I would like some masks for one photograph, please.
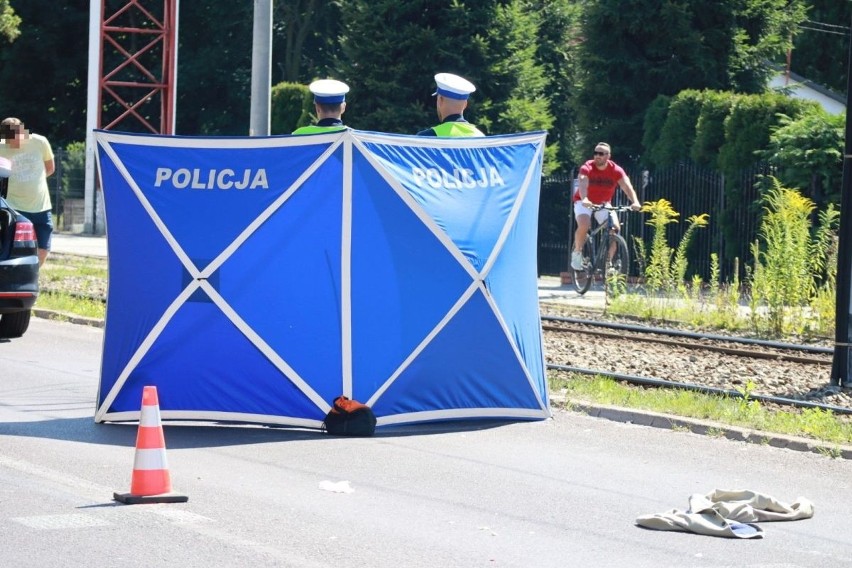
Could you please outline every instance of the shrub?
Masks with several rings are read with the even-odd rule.
[[[780,335],[790,332],[800,333],[806,330],[807,315],[804,309],[814,301],[821,281],[824,295],[827,283],[831,290],[834,286],[834,272],[828,268],[831,251],[833,228],[839,216],[832,207],[820,216],[821,222],[812,239],[810,217],[816,206],[813,201],[801,195],[798,191],[783,187],[777,179],[773,179],[774,187],[764,195],[765,211],[759,231],[761,243],[753,245],[754,267],[752,274],[752,292],[754,305],[765,307],[765,314],[752,313],[756,327],[760,326],[762,321],[766,323],[770,332]]]
[[[695,138],[696,126],[702,103],[702,92],[695,90],[684,90],[672,99],[658,136],[650,151],[652,162],[658,166],[664,166],[673,164],[689,155]]]
[[[65,148],[61,157],[62,181],[62,193],[63,197],[82,197],[85,190],[85,173],[86,145],[85,141],[69,143]]]
[[[691,150],[691,158],[697,163],[703,166],[717,167],[719,152],[725,140],[724,122],[739,95],[729,92],[705,91],[695,128],[695,137]]]
[[[314,121],[313,113],[313,96],[305,85],[294,83],[282,82],[272,87],[270,94],[270,133],[275,134],[288,134],[299,127],[309,125]]]
[[[779,124],[772,132],[769,145],[763,155],[777,170],[776,175],[784,186],[802,191],[805,195],[814,201],[818,208],[824,208],[827,203],[840,204],[840,190],[842,175],[842,162],[844,143],[845,115],[832,115],[818,107],[808,111],[796,119],[786,116],[779,117]]]

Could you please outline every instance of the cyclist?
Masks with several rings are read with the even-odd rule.
[[[614,195],[616,186],[620,187],[631,203],[630,208],[636,212],[642,208],[628,175],[623,168],[610,159],[611,153],[610,145],[604,142],[600,142],[595,146],[593,159],[586,161],[579,170],[577,187],[573,196],[575,220],[577,225],[574,237],[574,246],[571,258],[571,267],[576,270],[583,270],[583,260],[582,249],[591,226],[591,207],[598,205],[609,206]],[[621,230],[615,211],[602,210],[595,211],[595,216],[599,223],[605,222],[607,215],[611,215],[615,231]],[[615,243],[613,242],[607,254],[610,260],[615,252]]]

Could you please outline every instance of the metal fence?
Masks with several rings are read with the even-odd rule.
[[[721,279],[731,280],[735,266],[739,266],[739,278],[744,277],[744,268],[752,262],[750,247],[756,237],[760,215],[758,182],[762,176],[773,173],[766,164],[757,164],[740,172],[735,179],[726,179],[721,172],[701,167],[689,162],[682,162],[670,167],[652,171],[638,167],[626,168],[642,203],[665,198],[679,214],[678,222],[667,225],[666,239],[671,247],[677,248],[689,226],[688,219],[694,215],[709,214],[709,225],[695,232],[688,250],[689,266],[687,276],[698,275],[705,281],[709,280],[711,269],[711,254],[716,253],[719,258]],[[542,181],[539,222],[538,266],[540,275],[557,275],[568,270],[574,230],[573,208],[571,198],[574,176],[570,175],[545,177]],[[630,213],[625,216],[623,232],[630,246],[631,274],[639,275],[642,269],[635,260],[643,255],[636,238],[647,245],[653,237],[653,230],[645,224],[647,220],[644,215]],[[613,205],[627,204],[623,193],[618,189]]]
[[[688,278],[697,273],[705,282],[710,276],[710,253],[718,253],[722,279],[731,279],[735,259],[739,259],[740,278],[744,276],[744,267],[751,263],[750,247],[755,238],[760,216],[758,180],[764,175],[772,173],[765,164],[757,164],[741,172],[735,180],[726,179],[722,173],[687,162],[683,162],[670,167],[652,171],[638,167],[625,167],[642,202],[666,198],[679,214],[679,222],[668,224],[666,238],[671,247],[677,247],[688,227],[687,219],[692,215],[709,214],[709,226],[697,231],[690,245]],[[569,175],[548,176],[542,179],[539,218],[538,269],[539,275],[557,275],[568,270],[574,230],[572,194],[576,170]],[[97,230],[104,227],[100,192],[95,192],[96,201],[92,219],[86,219],[84,210],[85,170],[82,166],[83,155],[70,155],[65,149],[56,149],[55,153],[56,173],[48,179],[51,192],[55,228],[62,232],[82,233],[86,227]],[[642,254],[636,239],[648,244],[654,235],[643,215],[628,213],[622,218],[623,232],[630,246],[632,275],[641,275],[641,268],[636,261]],[[627,204],[621,191],[617,190],[614,205]],[[724,238],[732,234],[736,238]]]
[[[96,222],[97,217],[102,219],[100,196],[96,192],[95,219],[86,219],[84,207],[85,182],[84,155],[70,153],[64,149],[54,149],[55,174],[48,178],[48,184],[51,192],[52,210],[55,229],[63,232],[82,233],[86,227],[103,227],[103,222]]]

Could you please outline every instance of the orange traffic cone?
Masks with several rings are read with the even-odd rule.
[[[161,422],[156,386],[145,386],[143,390],[141,413],[137,437],[135,458],[130,493],[114,493],[114,500],[128,504],[188,502],[188,496],[173,493],[166,457],[166,450]]]

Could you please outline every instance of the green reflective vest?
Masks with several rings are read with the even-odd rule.
[[[326,133],[339,131],[344,130],[348,127],[344,126],[320,126],[312,125],[298,128],[291,133],[294,135],[298,135],[320,133]]]
[[[433,127],[433,129],[438,137],[479,137],[486,136],[472,124],[465,122],[449,121],[451,122],[445,122],[437,126]]]

